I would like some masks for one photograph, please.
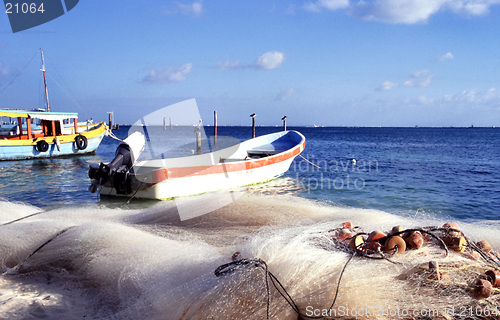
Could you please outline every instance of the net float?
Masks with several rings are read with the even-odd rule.
[[[460,230],[460,228],[458,224],[453,222],[449,222],[451,223],[447,223],[443,224],[443,228],[450,229]],[[454,231],[452,230],[448,230],[450,231],[447,231],[449,235],[453,237],[457,237],[461,235],[460,232]]]
[[[491,282],[494,287],[500,287],[500,271],[496,270],[489,270],[484,274],[486,274],[486,278]]]
[[[384,232],[377,230],[376,230],[372,232],[368,235],[367,242],[377,241],[385,239],[387,236]]]
[[[392,252],[397,249],[396,253],[401,253],[405,252],[406,248],[406,243],[403,238],[402,238],[398,236],[392,236],[385,241],[384,251],[387,252]]]
[[[241,258],[241,252],[237,251],[239,252],[236,252],[233,254],[231,260],[232,258],[232,261],[240,260]]]
[[[451,222],[443,224],[442,228],[450,228],[460,230],[460,228],[458,224],[454,222]]]
[[[341,240],[343,240],[347,239],[352,238],[353,235],[352,232],[348,229],[345,228],[340,230],[336,233],[337,238]]]
[[[373,241],[371,242],[367,242],[365,246],[363,247],[367,250],[375,251],[379,251],[382,246],[379,242]]]
[[[360,249],[363,244],[364,244],[364,240],[362,236],[356,236],[352,238],[349,245],[350,249],[354,250],[359,249]]]
[[[452,244],[453,239],[454,239],[453,237],[449,235],[446,235],[442,237],[442,241],[448,246],[451,246]]]
[[[466,239],[463,237],[455,237],[453,238],[452,238],[450,243],[449,246],[452,249],[457,252],[463,253],[465,251],[467,243]]]
[[[394,226],[391,231],[390,234],[397,234],[403,231],[404,230],[402,226]]]
[[[421,248],[424,242],[424,239],[422,235],[419,231],[412,231],[404,238],[409,248],[413,249],[417,249]]]
[[[349,229],[349,230],[353,229],[352,223],[350,222],[343,222],[342,224],[342,228],[345,229]]]
[[[484,252],[487,253],[489,253],[491,250],[492,249],[490,245],[486,240],[482,240],[482,241],[476,243],[476,246]]]
[[[482,299],[487,298],[491,295],[492,291],[492,285],[489,281],[482,279],[476,279],[472,285],[473,291],[473,295],[478,299]]]

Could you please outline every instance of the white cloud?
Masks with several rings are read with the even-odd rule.
[[[415,72],[410,75],[409,79],[403,82],[402,85],[406,87],[416,87],[414,88],[428,87],[431,83],[433,79],[433,76],[428,69],[424,69]],[[374,90],[381,91],[388,91],[393,89],[399,86],[399,84],[394,82],[389,81],[385,81]]]
[[[235,59],[226,58],[226,60],[221,62],[218,62],[217,67],[219,69],[225,70],[232,69],[241,69],[242,67],[239,60]]]
[[[280,67],[286,58],[284,53],[279,51],[268,51],[257,58],[255,62],[251,64],[241,64],[238,59],[226,58],[226,60],[217,63],[217,68],[223,70],[239,70],[246,69],[269,70],[276,69]]]
[[[431,16],[439,12],[448,11],[460,15],[472,15],[477,16],[489,13],[490,7],[500,3],[500,0],[377,0],[371,1],[361,0],[355,4],[353,4],[349,7],[351,15],[357,18],[370,21],[376,21],[388,23],[405,24],[424,23],[428,21]]]
[[[438,58],[438,61],[443,62],[443,61],[452,60],[454,59],[454,55],[450,52],[447,52],[447,53],[443,55]]]
[[[269,70],[279,68],[284,61],[285,60],[285,56],[283,52],[277,51],[270,51],[268,52],[267,52],[262,55],[255,61],[254,66],[256,69]]]
[[[433,77],[430,73],[430,71],[428,70],[419,70],[411,75],[410,78],[403,83],[403,86],[410,87],[426,87],[430,85],[432,81]]]
[[[276,96],[276,100],[279,101],[284,101],[288,99],[292,96],[297,92],[297,90],[293,88],[289,88],[289,89],[282,91]]]
[[[444,4],[450,0],[376,0],[372,2],[359,1],[356,5],[352,7],[352,14],[356,17],[364,20],[385,22],[388,23],[397,23],[410,24],[427,21],[429,17],[439,11]]]
[[[314,2],[308,2],[304,3],[303,8],[308,11],[315,12],[319,12],[323,9],[332,10],[332,11],[346,8],[350,6],[349,0],[318,0]]]
[[[167,83],[178,82],[186,80],[186,76],[192,71],[192,63],[187,63],[178,67],[172,65],[166,68],[162,69],[151,70],[147,76],[143,80],[144,82],[155,83]]]
[[[499,4],[500,2],[499,0],[459,0],[453,1],[449,0],[448,7],[455,13],[465,15],[469,15],[478,16],[488,14],[492,5]]]
[[[291,15],[295,15],[296,14],[296,10],[295,5],[291,4],[293,5],[289,5],[285,11],[285,14]]]
[[[171,15],[181,13],[181,14],[198,16],[202,15],[203,11],[203,7],[202,2],[198,1],[190,4],[176,3],[176,5],[170,8],[164,8],[163,13],[169,15]]]
[[[398,83],[390,82],[391,81],[386,81],[384,82],[375,89],[378,91],[388,91],[393,89],[399,86]]]
[[[495,88],[491,88],[487,90],[481,90],[475,89],[469,90],[465,90],[459,93],[451,95],[444,95],[444,101],[458,104],[465,103],[468,105],[492,103],[492,102],[497,104],[497,106],[500,106],[500,90]]]

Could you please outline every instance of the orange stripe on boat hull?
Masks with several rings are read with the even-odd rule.
[[[155,184],[163,181],[169,179],[182,178],[213,174],[230,173],[255,169],[282,162],[298,155],[305,149],[305,140],[303,143],[286,152],[256,160],[250,161],[244,161],[233,163],[224,163],[222,162],[216,165],[206,166],[183,167],[167,168],[163,168],[152,171],[152,179],[151,183]]]

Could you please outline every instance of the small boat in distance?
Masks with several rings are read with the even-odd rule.
[[[248,140],[227,148],[208,153],[184,157],[136,161],[145,145],[144,135],[139,132],[134,132],[118,146],[113,160],[109,163],[90,164],[89,175],[92,184],[88,189],[92,192],[99,191],[101,196],[123,196],[147,199],[168,200],[179,197],[201,194],[207,192],[227,189],[267,181],[283,175],[289,168],[294,158],[305,149],[305,137],[297,131],[283,131],[262,136]]]
[[[46,158],[91,153],[95,152],[108,129],[104,122],[93,124],[89,121],[82,124],[77,122],[78,113],[50,112],[49,100],[45,72],[45,66],[42,48],[41,50],[42,68],[45,88],[46,112],[42,109],[30,110],[22,110],[0,109],[0,118],[5,117],[9,118],[5,125],[2,120],[0,127],[0,161],[39,158]]]

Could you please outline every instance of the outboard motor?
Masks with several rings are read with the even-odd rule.
[[[118,145],[115,154],[115,158],[108,164],[100,163],[98,168],[96,164],[90,166],[89,172],[89,176],[91,179],[91,186],[89,186],[89,191],[93,193],[98,190],[98,187],[109,181],[112,187],[116,189],[117,194],[131,194],[131,189],[129,175],[129,171],[135,163],[140,154],[144,149],[145,142],[144,135],[139,132],[135,132]]]

